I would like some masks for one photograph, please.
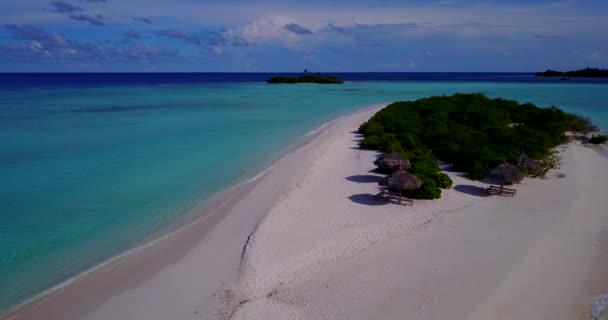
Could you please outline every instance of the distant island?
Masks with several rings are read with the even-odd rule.
[[[546,77],[586,77],[593,78],[608,77],[608,69],[588,68],[580,70],[563,72],[553,70],[549,70],[542,72],[535,73],[535,76]]]
[[[344,81],[338,77],[321,75],[320,73],[313,74],[305,70],[304,74],[303,76],[295,77],[275,76],[267,80],[267,83],[273,84],[280,83],[287,83],[289,84],[302,83],[331,84],[342,84]]]

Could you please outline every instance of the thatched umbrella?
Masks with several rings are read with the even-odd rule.
[[[522,154],[512,159],[511,161],[520,168],[523,168],[528,173],[533,176],[536,176],[540,174],[542,170],[540,164],[536,161],[527,156],[526,154],[522,152]]]
[[[388,176],[384,179],[379,182],[380,185],[387,186],[390,188],[399,190],[399,202],[401,202],[401,191],[403,190],[418,189],[421,185],[421,180],[417,177],[405,171],[404,169],[400,168],[400,169]]]
[[[402,168],[401,168],[387,177],[386,180],[389,187],[400,190],[406,190],[419,188],[421,185],[421,180],[417,177],[409,173]]]
[[[517,183],[523,180],[524,175],[517,166],[514,165],[507,162],[503,161],[500,165],[490,170],[489,175],[491,177],[497,179],[501,181],[501,186],[506,183],[510,184]]]
[[[385,155],[374,162],[374,164],[383,169],[391,169],[393,170],[398,168],[407,169],[411,168],[411,164],[409,160],[401,156],[397,152],[392,152]]]

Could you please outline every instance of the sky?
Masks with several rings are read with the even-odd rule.
[[[608,67],[608,18],[608,1],[604,0],[425,0],[296,0],[1,0],[0,5],[0,72],[299,72],[305,69],[322,72],[516,72],[539,71],[547,69],[569,70],[587,67]]]

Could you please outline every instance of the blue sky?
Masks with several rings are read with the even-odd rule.
[[[316,71],[397,71],[402,72],[451,71],[535,71],[549,68],[565,70],[589,66],[608,67],[608,38],[603,30],[608,30],[608,0],[567,0],[563,1],[531,0],[494,1],[444,0],[413,1],[401,0],[311,0],[305,1],[275,0],[3,0],[0,4],[0,71],[93,71],[204,71],[215,72],[300,71],[305,68]]]

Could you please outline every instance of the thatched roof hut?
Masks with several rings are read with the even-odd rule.
[[[522,152],[522,154],[512,159],[511,158],[511,162],[517,166],[522,169],[528,174],[532,176],[536,176],[540,174],[542,170],[540,163],[532,159]]]
[[[390,153],[385,155],[374,162],[374,164],[383,169],[395,169],[399,168],[406,169],[410,169],[411,165],[410,161],[402,156],[395,152]]]
[[[417,177],[409,173],[402,169],[400,169],[395,172],[386,178],[386,185],[391,188],[401,190],[405,190],[416,189],[421,186],[421,180]]]
[[[514,183],[518,183],[524,179],[524,175],[518,167],[514,165],[507,162],[503,161],[500,165],[490,170],[489,175],[492,178],[500,180],[501,182],[510,184]]]

